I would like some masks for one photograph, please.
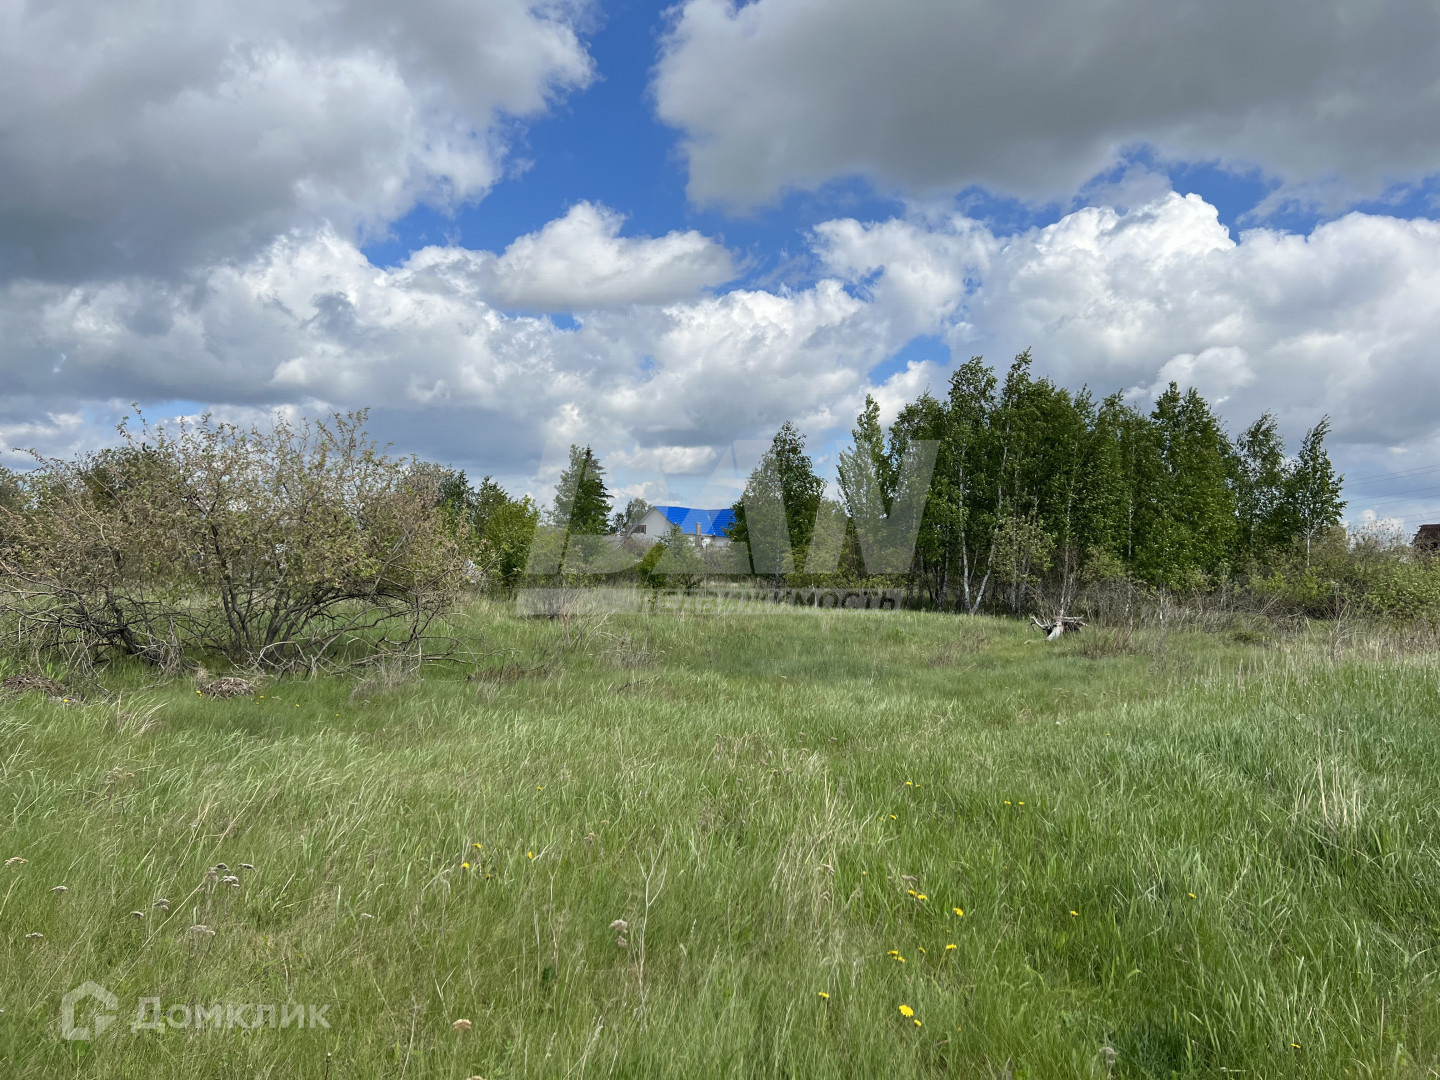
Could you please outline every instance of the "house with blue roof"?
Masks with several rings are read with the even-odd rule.
[[[694,539],[699,546],[727,545],[731,542],[725,532],[735,523],[733,509],[703,509],[666,505],[652,507],[626,535],[626,539],[633,539],[649,544],[668,538],[673,528],[678,528],[683,534]]]

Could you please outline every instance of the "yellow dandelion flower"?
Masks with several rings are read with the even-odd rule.
[[[911,1018],[914,1016],[914,1012],[913,1008],[905,1004],[901,1004],[899,1007],[899,1011],[901,1015],[907,1018]]]
[[[899,955],[898,951],[892,949],[887,952],[887,956],[888,955],[892,957],[895,957]]]
[[[906,780],[905,785],[906,786],[914,787],[913,781]]]
[[[536,857],[533,851],[527,851],[527,858],[532,860]]]
[[[898,819],[897,815],[893,814],[889,815],[889,816],[891,820],[898,820]]]
[[[472,844],[472,847],[476,850],[483,850],[483,845],[477,842]]]
[[[906,890],[911,897],[915,897],[918,895],[915,889]]]
[[[956,907],[952,909],[954,913],[957,917],[963,917],[964,913],[963,908]]]
[[[1027,804],[1023,800],[1018,803],[1019,806],[1023,806]]]
[[[824,1000],[828,1000],[830,996],[828,992],[822,991],[818,991],[818,997]]]
[[[922,1022],[917,1018],[912,1021],[917,1028],[922,1026]]]
[[[471,868],[471,864],[468,862],[463,862],[461,868],[467,870]]]
[[[945,946],[945,951],[952,951],[957,949],[956,944],[950,943]]]
[[[928,955],[926,949],[923,947],[919,947],[919,951],[921,954]]]
[[[1186,895],[1193,899],[1198,899],[1195,893],[1190,892]]]
[[[928,895],[921,893],[916,895],[916,900],[923,901],[928,900]]]
[[[1073,917],[1078,917],[1079,912],[1075,910],[1070,910],[1069,914]]]

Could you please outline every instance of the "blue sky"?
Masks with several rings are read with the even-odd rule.
[[[1119,0],[1100,15],[1053,3],[1037,13],[975,0],[772,0],[659,3],[422,0],[377,19],[364,4],[267,1],[175,19],[181,4],[116,1],[89,20],[31,8],[0,15],[0,265],[0,434],[7,444],[67,453],[102,444],[131,400],[158,417],[208,410],[241,421],[363,407],[393,445],[543,493],[547,455],[575,440],[595,443],[626,492],[697,498],[722,448],[796,419],[828,462],[867,392],[890,413],[974,352],[1001,364],[1027,346],[1043,375],[1143,400],[1172,379],[1201,388],[1235,429],[1269,409],[1292,440],[1328,413],[1335,457],[1352,477],[1352,510],[1411,523],[1440,516],[1440,372],[1433,346],[1440,333],[1440,119],[1426,105],[1440,89],[1440,14],[1397,0],[1215,0],[1158,7]]]

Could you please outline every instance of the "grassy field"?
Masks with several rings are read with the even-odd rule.
[[[1440,1075],[1440,811],[1440,667],[1434,654],[1316,631],[1279,640],[1095,630],[1049,645],[1018,623],[907,613],[526,620],[482,604],[463,623],[478,663],[399,685],[295,679],[228,701],[112,676],[115,699],[52,703],[37,693],[0,703],[0,930],[0,1073],[8,1078],[753,1077],[1415,1077]],[[92,1041],[61,1039],[61,995],[87,979],[117,995],[114,1025]],[[177,1027],[131,1031],[141,998],[156,998]],[[323,1009],[324,1025],[279,1025],[295,1004]],[[194,1015],[219,1003],[232,1013],[196,1026]]]

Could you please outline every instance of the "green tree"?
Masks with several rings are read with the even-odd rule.
[[[1284,500],[1288,472],[1283,443],[1279,435],[1276,417],[1267,411],[1236,439],[1233,465],[1237,526],[1236,545],[1240,557],[1261,559],[1278,544],[1287,541]]]
[[[1172,587],[1192,587],[1227,570],[1236,532],[1235,494],[1230,484],[1232,449],[1217,417],[1194,387],[1182,393],[1174,382],[1160,396],[1151,415],[1153,444],[1142,448],[1138,480],[1135,564],[1143,579]]]
[[[623,510],[614,515],[612,532],[625,533],[639,523],[652,507],[644,498],[635,497],[630,499]]]
[[[1298,456],[1283,484],[1282,514],[1293,529],[1292,535],[1304,540],[1308,567],[1313,542],[1326,531],[1337,526],[1346,503],[1341,497],[1344,478],[1336,473],[1325,448],[1325,441],[1330,429],[1329,416],[1323,418],[1304,435]]]
[[[601,535],[610,531],[611,498],[605,486],[602,465],[589,446],[581,447],[572,444],[569,455],[569,463],[558,481],[552,512],[552,523],[558,526],[566,526],[570,535]]]
[[[732,506],[736,521],[729,531],[731,540],[750,545],[752,566],[755,573],[777,575],[802,567],[824,493],[824,482],[815,472],[812,460],[805,451],[805,437],[789,420],[776,432],[771,444],[749,477],[742,498]],[[787,541],[793,561],[784,559],[782,550],[785,545],[782,541]],[[751,521],[747,514],[747,507],[758,520]]]
[[[539,509],[529,497],[518,500],[507,498],[504,502],[495,506],[486,514],[480,535],[481,555],[477,562],[495,580],[506,585],[513,585],[524,571],[540,516]]]

